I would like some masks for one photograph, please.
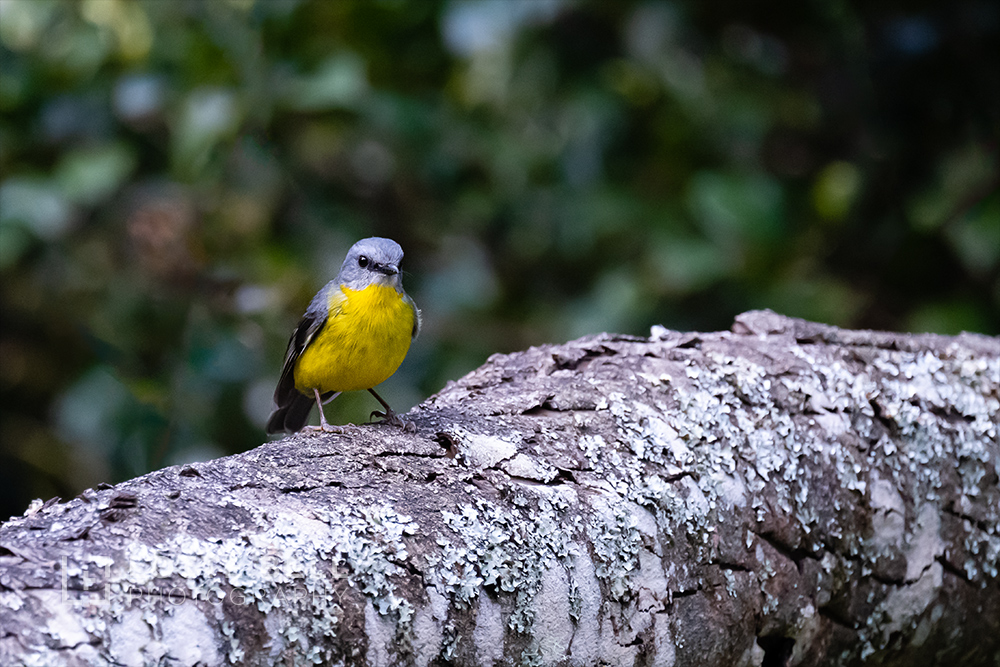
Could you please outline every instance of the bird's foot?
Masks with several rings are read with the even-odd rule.
[[[378,423],[391,425],[400,428],[408,433],[416,433],[416,426],[411,422],[404,420],[396,413],[390,409],[384,412],[378,411],[373,411],[369,417],[377,419]]]

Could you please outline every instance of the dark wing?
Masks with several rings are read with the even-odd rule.
[[[294,368],[298,359],[309,343],[326,323],[326,318],[320,313],[307,312],[295,329],[290,337],[280,378],[274,393],[274,408],[270,416],[266,429],[267,433],[289,432],[294,433],[304,426],[315,399],[304,395],[295,388]]]
[[[297,360],[311,341],[326,323],[326,318],[307,313],[301,320],[293,332],[289,340],[280,378],[274,394],[274,401],[277,406],[285,404],[292,395],[299,393],[295,386],[294,371]]]
[[[339,315],[344,296],[339,288],[334,288],[329,284],[314,299],[290,337],[280,378],[274,394],[274,407],[265,430],[270,434],[281,432],[293,433],[299,431],[305,424],[315,401],[313,396],[305,396],[296,389],[294,374],[296,363],[304,350],[325,325],[329,316]],[[321,397],[329,397],[329,392]]]

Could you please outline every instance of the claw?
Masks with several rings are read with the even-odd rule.
[[[415,432],[416,428],[413,424],[404,420],[392,410],[387,410],[386,412],[374,411],[370,414],[370,419],[377,418],[379,423],[394,426],[402,429],[406,432]]]
[[[406,432],[411,433],[415,433],[416,429],[415,425],[400,418],[391,408],[388,404],[375,390],[370,388],[368,390],[379,402],[385,409],[385,412],[375,411],[371,413],[370,418],[378,417],[380,423],[387,424],[401,428]]]

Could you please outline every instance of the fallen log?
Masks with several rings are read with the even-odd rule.
[[[738,316],[731,332],[681,333],[656,327],[648,338],[604,334],[492,358],[409,412],[415,433],[383,425],[346,426],[343,433],[304,432],[219,460],[166,468],[120,484],[89,490],[71,501],[38,502],[0,527],[0,664],[7,665],[446,665],[1000,665],[1000,444],[1000,339],[970,334],[951,337],[843,330],[759,311]]]

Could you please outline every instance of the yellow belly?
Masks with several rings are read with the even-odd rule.
[[[330,315],[325,326],[310,342],[297,361],[294,373],[296,388],[305,395],[311,396],[315,387],[321,392],[360,390],[374,387],[392,375],[403,361],[411,342],[415,314],[410,306],[394,288],[380,285],[372,285],[356,292],[342,287],[342,293],[331,296]]]

